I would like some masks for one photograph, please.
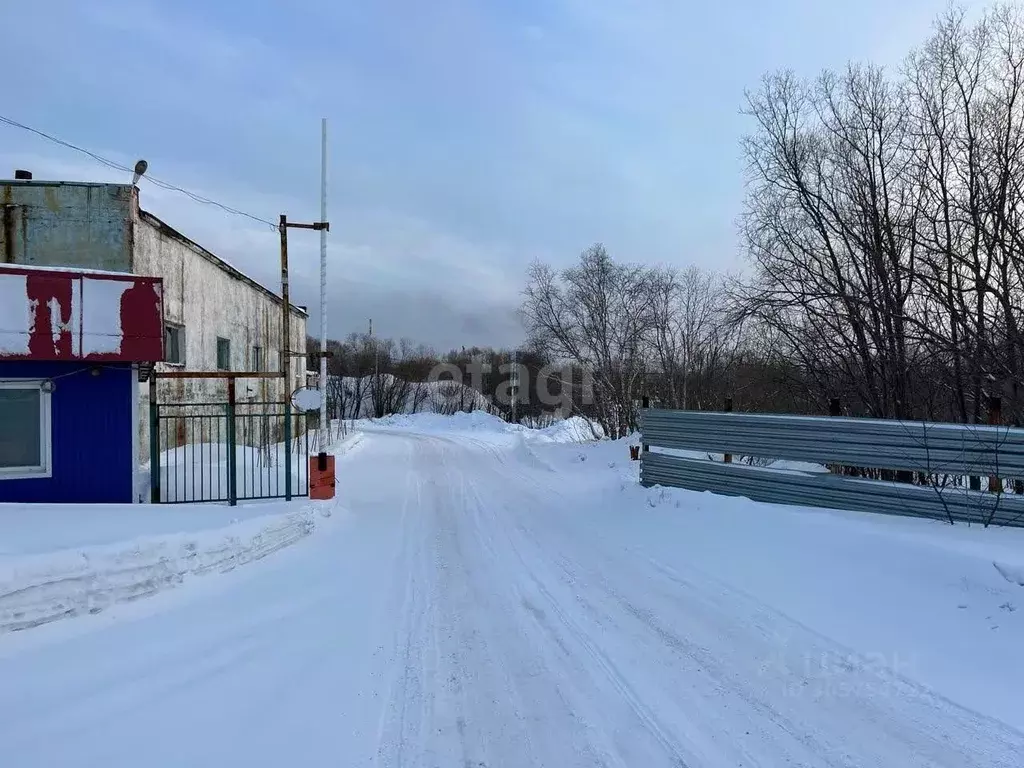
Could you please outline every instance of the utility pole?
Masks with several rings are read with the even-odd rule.
[[[518,424],[517,415],[517,409],[519,382],[518,361],[518,354],[517,350],[513,350],[512,357],[512,367],[510,383],[512,422]]]
[[[379,356],[377,348],[377,344],[373,336],[373,330],[372,317],[369,320],[369,337],[374,350],[375,361],[374,376],[374,381],[376,385],[379,369]]]
[[[282,335],[280,364],[283,378],[283,397],[285,401],[289,401],[290,371],[290,296],[287,233],[288,224],[286,215],[281,213],[279,221],[282,304]]]
[[[286,214],[281,214],[279,220],[282,296],[281,376],[283,383],[284,438],[285,442],[285,500],[291,500],[292,492],[291,455],[291,356],[300,354],[290,349],[290,302],[287,229],[294,228],[324,231],[329,231],[329,223],[324,221],[308,224],[288,222]],[[321,455],[325,458],[324,447],[321,443]],[[321,356],[325,353],[326,349],[321,349]]]
[[[328,422],[327,399],[327,303],[326,293],[327,273],[327,246],[326,242],[327,228],[320,228],[320,294],[321,334],[319,368],[321,401],[320,406],[320,424],[318,445],[321,453],[325,453],[330,431]],[[327,119],[322,117],[321,156],[321,222],[327,222]]]
[[[290,502],[292,493],[291,482],[291,416],[290,377],[291,373],[290,326],[290,302],[287,233],[288,224],[286,215],[281,213],[279,221],[282,298],[282,334],[280,359],[282,380],[282,393],[284,422],[285,474],[285,499]]]

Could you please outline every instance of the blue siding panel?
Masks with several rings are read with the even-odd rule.
[[[93,366],[66,362],[0,362],[0,379],[51,378],[55,380],[55,389],[51,397],[52,447],[52,477],[0,481],[0,502],[99,503],[130,503],[134,500],[133,477],[133,432],[136,428],[132,411],[132,388],[139,386],[129,364],[105,364],[99,368],[99,376],[91,373]]]

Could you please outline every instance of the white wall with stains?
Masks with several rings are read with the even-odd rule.
[[[158,276],[163,279],[165,321],[183,328],[185,344],[185,364],[158,363],[159,370],[217,371],[217,339],[221,338],[230,341],[230,369],[236,371],[279,371],[281,366],[282,304],[278,297],[147,213],[141,212],[134,225],[133,270],[136,274]],[[224,379],[159,379],[158,399],[165,403],[227,402],[227,387]],[[281,402],[285,394],[280,379],[242,379],[237,382],[236,395],[238,402],[267,401]],[[289,350],[296,352],[305,352],[307,317],[305,311],[292,307]],[[149,384],[143,384],[140,406],[140,453],[143,461],[149,458]],[[306,357],[293,357],[288,393],[305,384]],[[196,438],[188,432],[176,439],[191,442]],[[262,360],[255,360],[255,347],[261,351]]]
[[[29,353],[29,342],[34,321],[34,310],[26,300],[27,292],[27,276],[22,274],[6,274],[0,271],[0,355],[23,355]]]

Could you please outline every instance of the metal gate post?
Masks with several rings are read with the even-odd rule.
[[[1000,425],[1002,421],[1001,402],[1001,398],[997,396],[988,396],[988,424],[995,426]],[[988,491],[991,493],[1002,493],[1003,489],[1002,479],[997,475],[991,475],[988,480]]]
[[[309,463],[308,459],[310,455],[310,442],[308,416],[301,421],[305,436],[305,459],[299,459],[300,475],[304,464],[305,468],[305,487],[303,488],[301,482],[299,491],[300,495],[309,495],[310,489],[310,478]],[[320,448],[320,455],[325,457],[325,442]],[[320,432],[318,435],[318,441],[324,433]],[[329,425],[326,433],[329,435]]]
[[[291,419],[290,404],[287,391],[287,381],[285,381],[285,395],[284,406],[285,426],[284,431],[285,453],[285,500],[289,502],[292,498],[292,486],[291,463],[292,456],[291,445]]]
[[[227,428],[228,452],[228,482],[229,504],[234,507],[237,503],[237,461],[235,421],[236,410],[235,399],[235,380],[232,376],[228,381]]]
[[[149,383],[149,397],[150,453],[150,467],[151,503],[160,503],[161,489],[161,472],[159,448],[159,408],[157,397],[156,371],[152,370],[150,374]]]
[[[723,406],[723,412],[730,413],[733,411],[733,399],[731,396],[725,398]],[[723,462],[727,464],[732,463],[734,457],[729,453],[725,453],[723,456]]]

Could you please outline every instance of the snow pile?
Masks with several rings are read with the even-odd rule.
[[[603,428],[597,423],[580,416],[574,416],[554,423],[537,431],[549,441],[559,443],[576,443],[602,439],[604,435]]]
[[[432,413],[396,414],[373,420],[364,426],[384,427],[421,434],[461,434],[472,433],[482,437],[495,438],[518,435],[529,441],[553,443],[576,443],[590,441],[604,437],[600,426],[581,417],[577,416],[558,421],[547,427],[535,429],[522,425],[507,422],[499,417],[484,411],[477,410],[446,415]]]
[[[408,393],[397,414],[375,419],[372,395],[372,376],[366,376],[361,381],[353,377],[341,377],[340,382],[345,398],[345,419],[368,420],[404,427],[413,427],[440,431],[468,428],[478,430],[509,431],[499,425],[506,424],[502,417],[503,410],[496,407],[487,396],[467,384],[447,380],[410,383]],[[563,419],[553,413],[545,413],[531,425],[528,416],[520,427],[550,438],[556,442],[580,442],[603,438],[604,432],[600,425],[581,416],[574,416]],[[383,377],[385,389],[404,383],[385,373]],[[422,416],[437,417],[419,421]],[[417,417],[412,421],[407,421],[404,417]]]
[[[297,542],[315,530],[317,514],[312,507],[289,513],[262,515],[217,529],[141,537],[129,541],[65,549],[52,552],[0,557],[0,633],[33,627],[63,618],[98,612],[113,604],[139,599],[176,586],[187,578],[214,572],[225,572],[267,556]],[[102,517],[102,509],[95,509],[91,514]],[[21,510],[27,516],[32,510]]]
[[[522,466],[532,469],[547,472],[555,472],[557,469],[540,457],[534,447],[534,441],[528,440],[526,436],[520,432],[514,435],[510,453],[513,458]]]
[[[1017,586],[1024,587],[1024,565],[1018,565],[1016,566],[1005,563],[997,562],[992,563],[998,573],[1008,582]]]
[[[446,380],[408,383],[390,374],[381,374],[382,400],[390,401],[400,394],[405,396],[397,404],[397,410],[404,414],[421,413],[438,413],[445,414],[460,411],[494,411],[489,399],[478,390],[461,382]],[[351,377],[331,377],[335,393],[340,386],[345,419],[373,418],[375,411],[373,395],[374,387],[374,376],[368,375],[361,378]],[[407,392],[400,391],[407,387]]]
[[[481,410],[461,411],[451,415],[446,415],[429,412],[410,414],[395,414],[373,420],[372,424],[422,433],[444,433],[473,431],[492,432],[501,434],[519,431],[524,428],[508,423],[496,416]]]

